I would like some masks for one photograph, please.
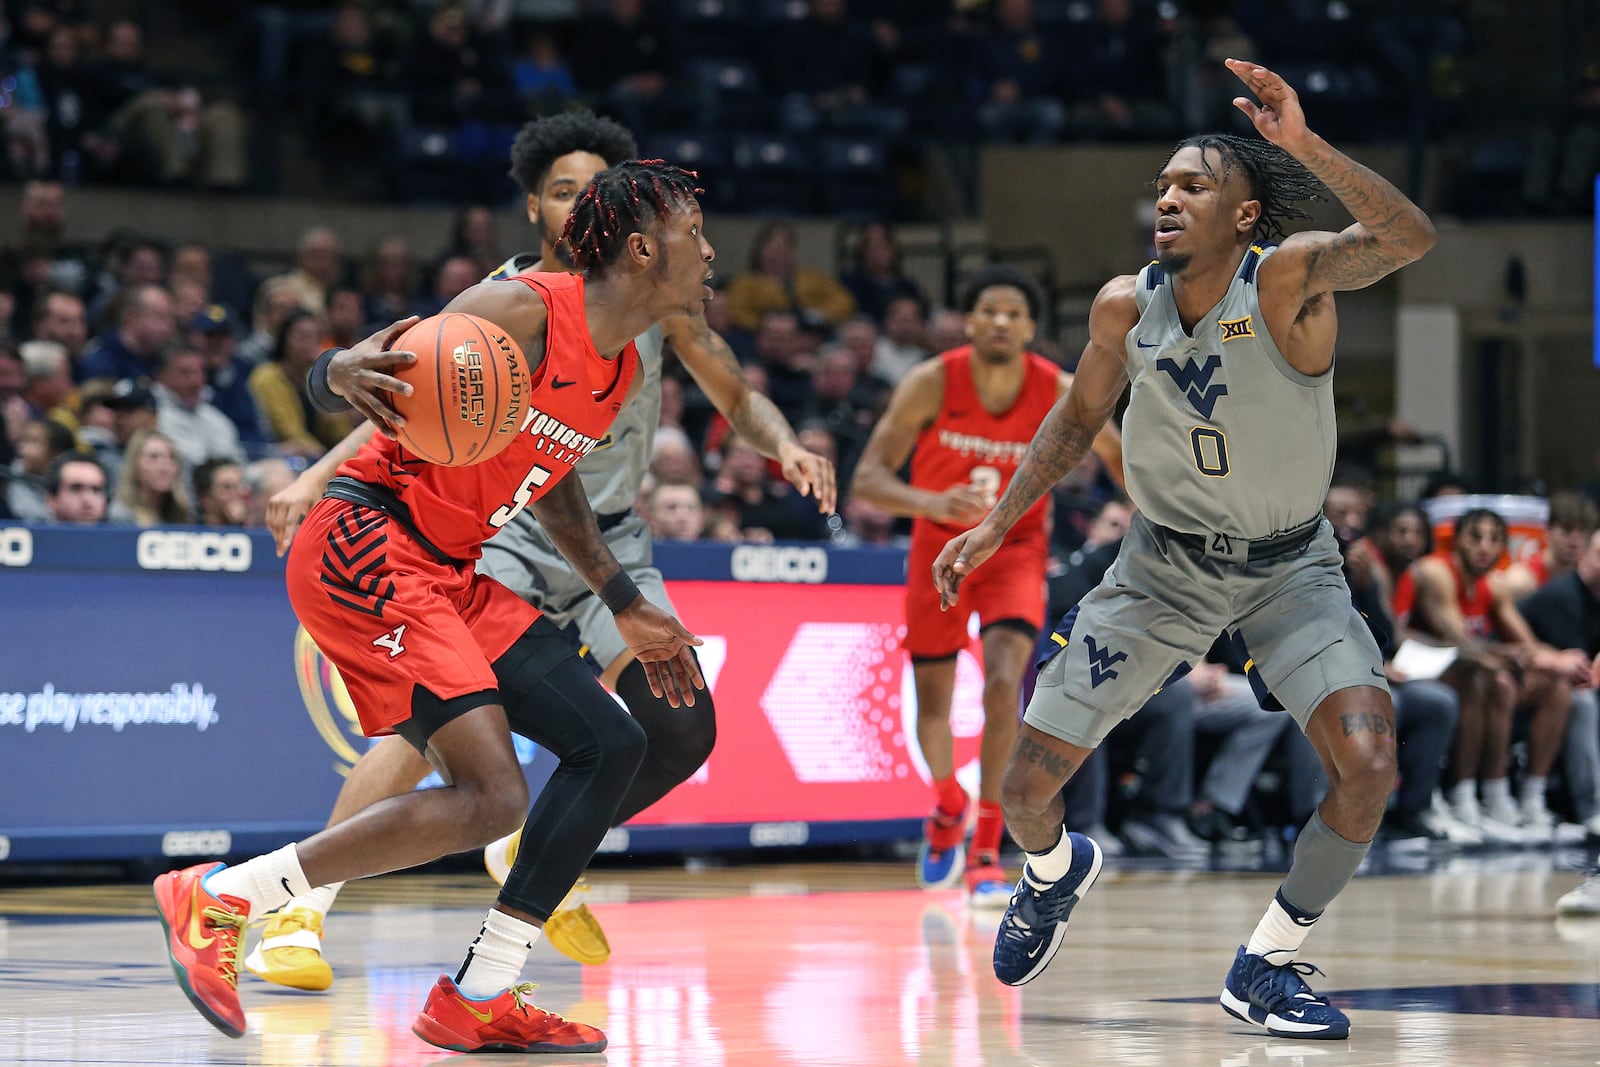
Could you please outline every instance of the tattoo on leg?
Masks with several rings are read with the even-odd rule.
[[[1385,716],[1372,713],[1348,713],[1339,715],[1344,737],[1349,737],[1362,732],[1368,732],[1382,737],[1392,733],[1392,726]]]
[[[1017,755],[1021,761],[1036,765],[1052,776],[1066,780],[1078,765],[1070,759],[1056,754],[1045,746],[1025,737],[1019,740]]]

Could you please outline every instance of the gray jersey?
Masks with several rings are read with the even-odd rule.
[[[1140,320],[1124,341],[1133,391],[1123,424],[1126,488],[1134,503],[1152,522],[1195,535],[1214,532],[1249,540],[1264,538],[1303,526],[1321,513],[1335,458],[1336,433],[1331,370],[1314,377],[1293,370],[1269,336],[1258,299],[1257,270],[1274,249],[1251,246],[1224,298],[1188,334],[1181,324],[1168,275],[1154,263],[1139,273],[1136,291]]]

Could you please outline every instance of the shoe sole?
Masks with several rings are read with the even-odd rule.
[[[584,904],[579,904],[576,908],[560,910],[554,913],[544,926],[545,940],[557,951],[568,958],[587,966],[598,966],[608,961],[611,950],[607,939],[598,921]]]
[[[464,1053],[486,1052],[576,1054],[602,1052],[609,1044],[605,1038],[595,1042],[567,1045],[548,1042],[537,1042],[527,1046],[501,1042],[475,1044],[462,1040],[461,1036],[425,1013],[420,1013],[411,1030],[417,1037],[431,1045],[452,1051]]]
[[[245,1028],[234,1025],[223,1018],[195,992],[189,980],[187,970],[181,963],[172,949],[173,933],[167,917],[167,910],[161,885],[165,875],[155,881],[153,888],[164,936],[163,944],[175,976],[182,991],[199,1013],[219,1031],[232,1038],[242,1038],[245,1033]]]
[[[275,971],[263,955],[260,945],[244,958],[244,966],[247,971],[261,980],[284,987],[313,992],[322,992],[331,987],[333,976],[330,968],[324,973],[298,971]]]
[[[1341,1030],[1332,1026],[1314,1031],[1293,1029],[1297,1024],[1280,1020],[1247,1001],[1235,996],[1225,986],[1219,999],[1220,1006],[1232,1017],[1266,1032],[1272,1036],[1288,1039],[1313,1040],[1347,1040],[1349,1035],[1348,1025]]]
[[[1064,938],[1071,913],[1094,885],[1103,866],[1103,854],[1099,845],[1091,838],[1085,838],[1093,848],[1093,860],[1087,873],[1074,891],[1073,900],[1065,916],[1056,925],[1049,943],[1039,955],[1032,969],[1019,980],[1014,982],[1001,981],[1010,986],[1019,987],[1030,982],[1044,970],[1058,951]]]

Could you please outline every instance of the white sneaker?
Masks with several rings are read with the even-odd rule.
[[[1442,798],[1437,798],[1440,802],[1419,814],[1418,821],[1441,841],[1464,848],[1480,847],[1485,841],[1484,835],[1477,829],[1457,819],[1447,806],[1442,803]]]
[[[1492,806],[1488,814],[1504,821],[1508,815],[1513,817],[1529,844],[1548,846],[1554,843],[1556,822],[1553,814],[1540,803],[1536,810],[1527,806],[1505,805]]]
[[[1555,814],[1541,803],[1529,804],[1525,802],[1522,807],[1523,829],[1530,832],[1537,829],[1541,835],[1541,841],[1559,846],[1583,844],[1587,835],[1585,826],[1577,823],[1568,823],[1559,821]],[[1548,837],[1542,836],[1548,829]]]
[[[1455,818],[1476,830],[1491,844],[1517,846],[1529,844],[1528,838],[1516,824],[1491,817],[1479,804],[1475,797],[1468,797],[1455,803],[1452,810]],[[1513,818],[1516,811],[1512,805]]]
[[[1556,904],[1557,914],[1586,916],[1600,915],[1600,872],[1593,873],[1579,886],[1560,897]]]

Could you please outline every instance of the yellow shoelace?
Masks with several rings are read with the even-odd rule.
[[[230,910],[213,906],[203,908],[201,914],[221,942],[217,967],[223,978],[231,987],[237,988],[238,972],[240,968],[244,944],[242,936],[247,924],[246,918]]]

